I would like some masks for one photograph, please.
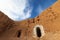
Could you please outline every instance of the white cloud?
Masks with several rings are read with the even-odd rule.
[[[0,11],[1,11],[10,18],[15,21],[20,21],[28,18],[32,15],[30,13],[32,9],[29,9],[29,10],[25,15],[24,10],[26,6],[27,0],[0,0]]]

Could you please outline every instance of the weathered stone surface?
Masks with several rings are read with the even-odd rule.
[[[60,40],[60,0],[59,0],[49,8],[46,10],[40,15],[33,19],[29,19],[19,22],[15,22],[10,19],[5,15],[2,13],[0,13],[0,23],[1,21],[0,26],[0,34],[1,32],[0,36],[0,40]],[[33,31],[36,25],[42,25],[43,26],[43,30],[45,33],[46,34],[41,37],[37,37],[34,33]],[[8,20],[8,21],[7,22],[7,20]],[[9,26],[6,26],[7,25]]]

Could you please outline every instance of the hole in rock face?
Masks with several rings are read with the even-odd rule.
[[[41,30],[38,26],[36,29],[36,34],[39,38],[40,37],[42,36],[41,31]]]
[[[17,37],[20,37],[21,35],[21,30],[19,30],[17,34]]]
[[[45,35],[45,33],[42,25],[36,25],[33,30],[33,37],[36,38],[36,37],[41,38]]]

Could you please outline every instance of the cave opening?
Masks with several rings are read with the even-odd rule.
[[[36,29],[36,33],[37,37],[41,37],[41,35],[42,37],[41,30],[38,26]]]
[[[22,36],[21,35],[21,30],[19,30],[17,36],[18,37]]]

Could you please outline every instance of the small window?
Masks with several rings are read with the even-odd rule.
[[[41,31],[39,27],[36,28],[36,33],[37,37],[41,37],[42,36]]]
[[[37,25],[34,27],[33,34],[34,32],[34,37],[39,37],[40,39],[43,35],[44,36],[45,33],[42,25]]]
[[[19,30],[17,34],[18,39],[21,35],[21,30]]]

